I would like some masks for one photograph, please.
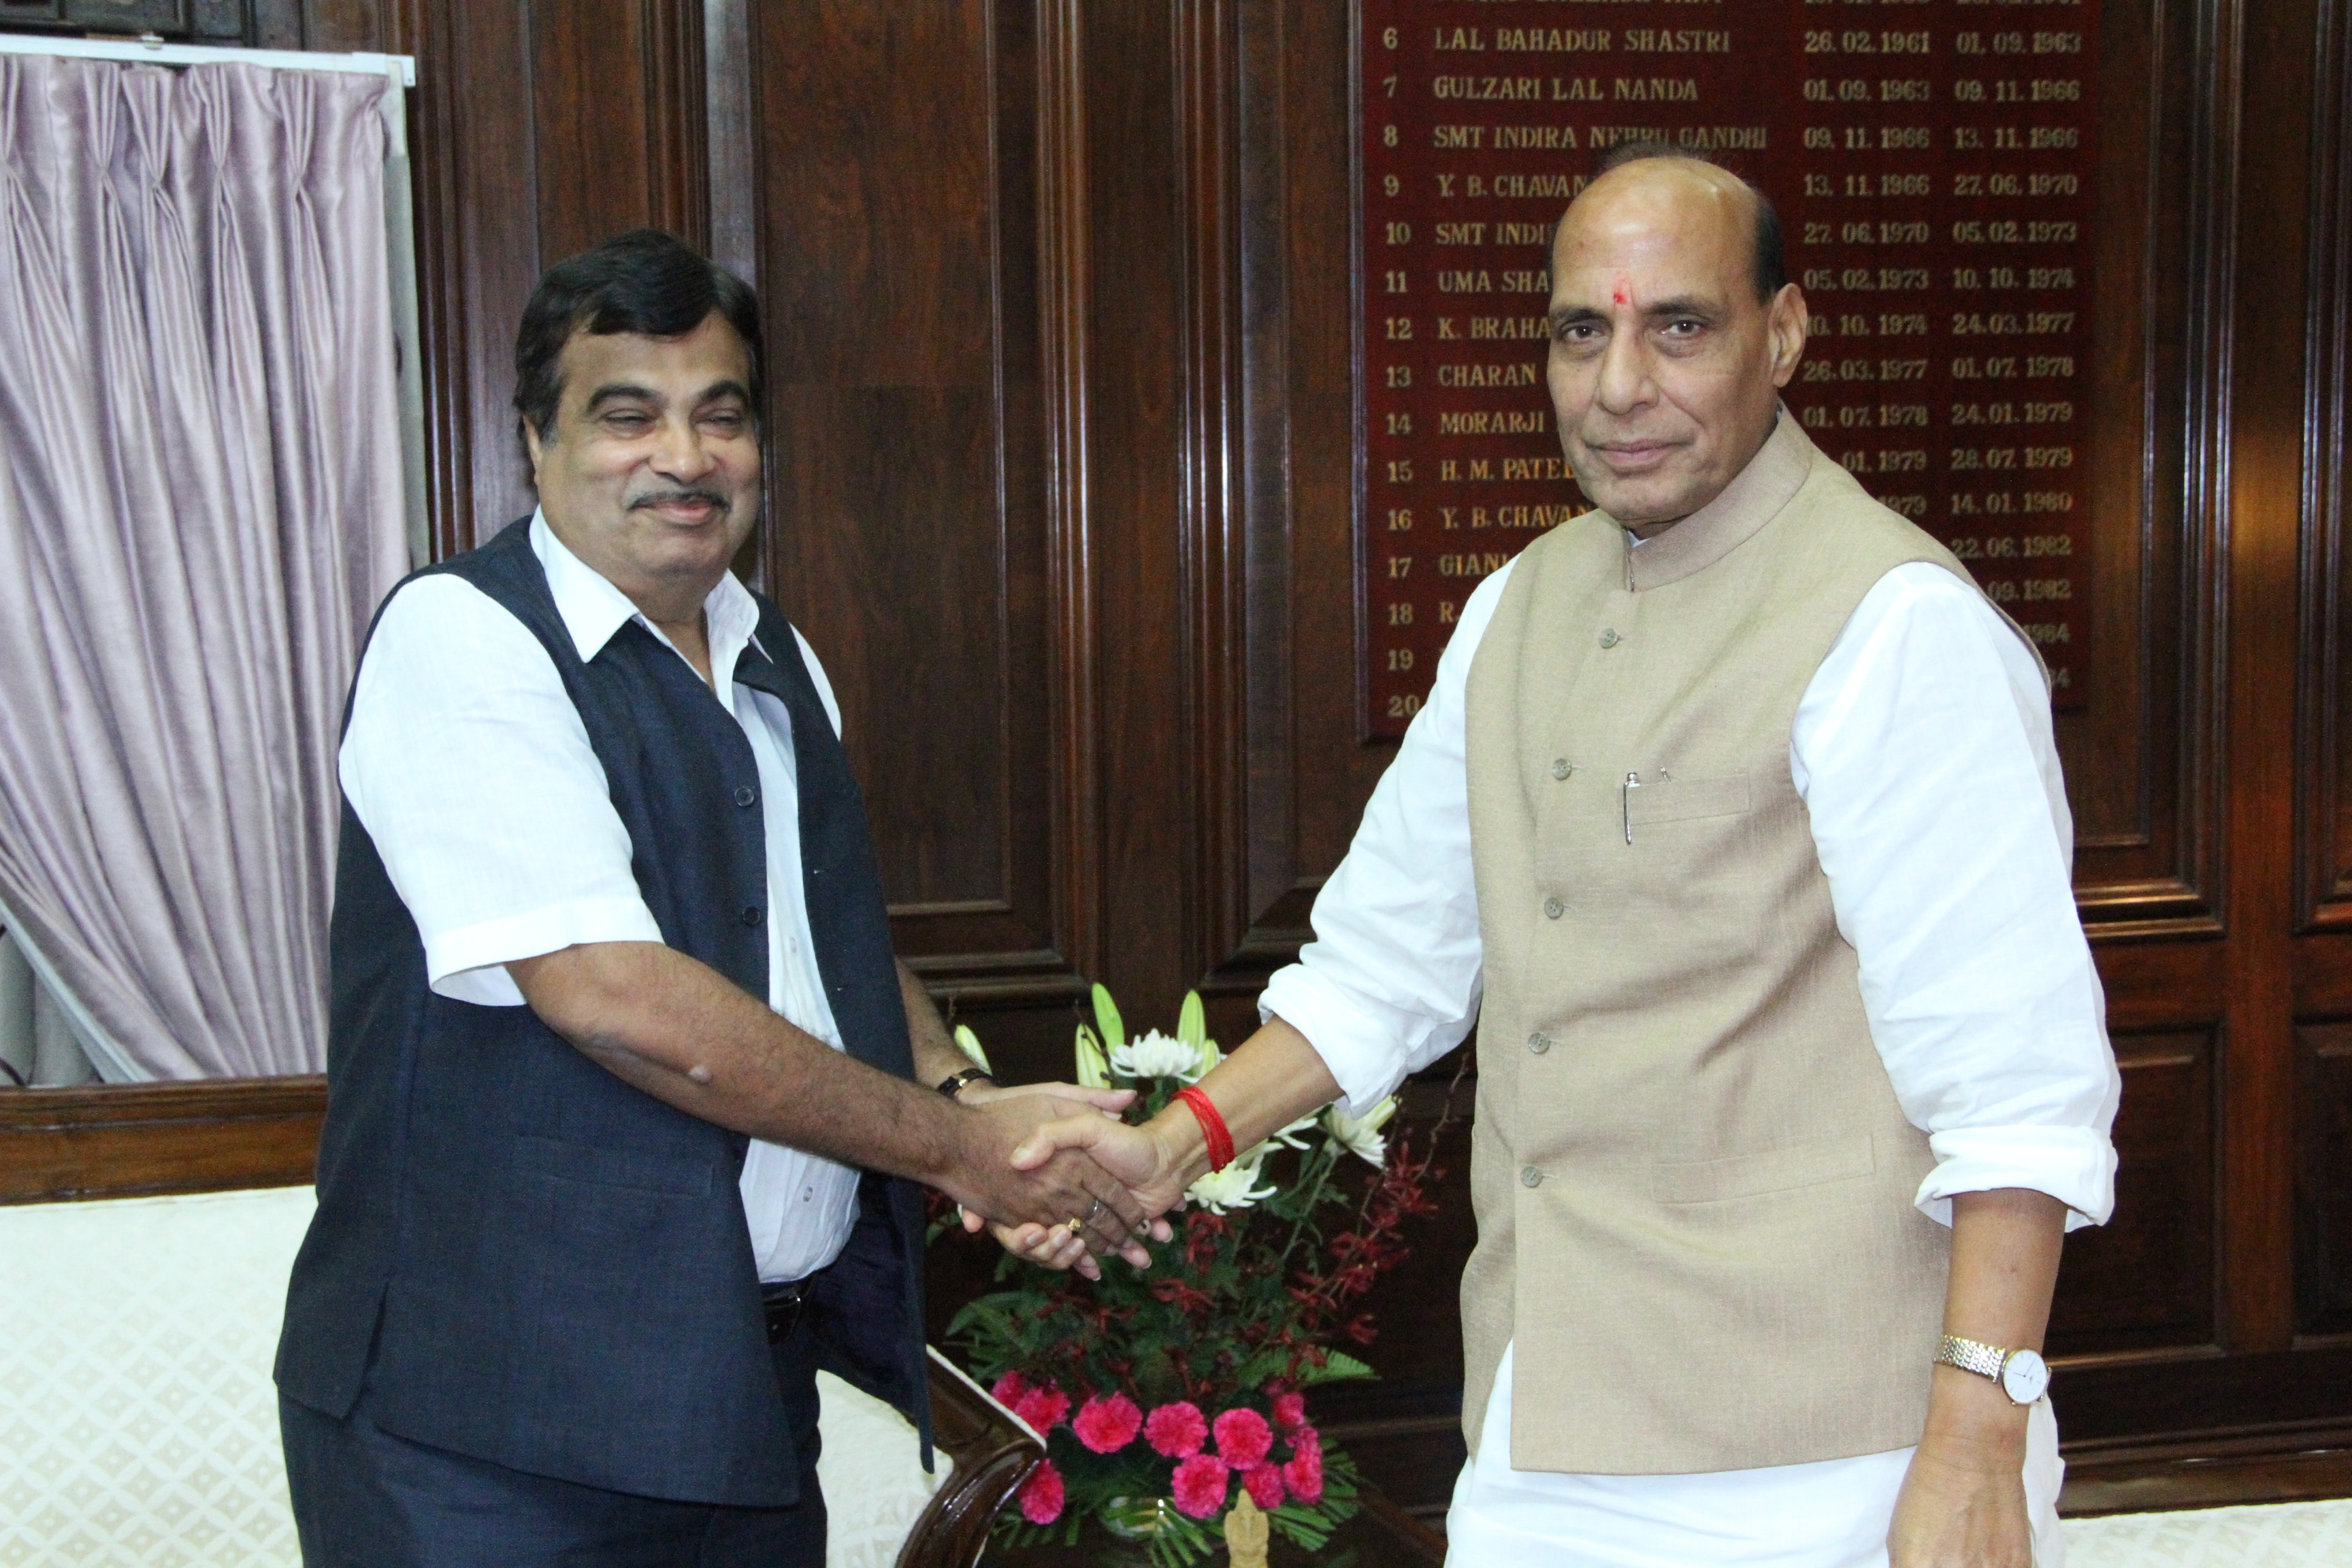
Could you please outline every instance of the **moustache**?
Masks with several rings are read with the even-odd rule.
[[[639,496],[630,500],[628,510],[635,510],[678,501],[702,501],[722,511],[731,510],[731,497],[713,489],[698,488],[656,491]]]

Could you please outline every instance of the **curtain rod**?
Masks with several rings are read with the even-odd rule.
[[[179,66],[217,63],[240,63],[278,69],[339,71],[382,77],[390,69],[398,68],[404,88],[416,86],[415,57],[371,53],[330,54],[170,44],[165,42],[119,42],[47,37],[38,35],[0,34],[0,54],[47,55]]]

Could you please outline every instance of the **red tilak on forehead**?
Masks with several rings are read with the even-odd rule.
[[[1612,298],[1615,304],[1622,307],[1629,303],[1631,281],[1629,275],[1622,273],[1614,282]]]
[[[1614,292],[1613,297],[1614,303],[1622,306],[1628,303],[1628,293],[1621,287]]]

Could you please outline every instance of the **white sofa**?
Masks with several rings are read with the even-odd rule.
[[[301,1562],[289,1508],[270,1371],[289,1267],[314,1205],[310,1188],[299,1187],[141,1199],[0,1206],[0,1568],[289,1568]],[[821,1467],[833,1527],[828,1568],[892,1568],[908,1530],[950,1468],[943,1452],[936,1478],[919,1470],[913,1431],[894,1410],[823,1374],[824,1450]]]

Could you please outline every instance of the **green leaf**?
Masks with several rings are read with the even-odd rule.
[[[1177,1039],[1198,1053],[1207,1039],[1204,1006],[1197,991],[1188,992],[1181,1009],[1177,1030]]]
[[[1097,982],[1092,987],[1092,998],[1098,1027],[1108,1048],[1115,1049],[1124,1045],[1127,1039],[1120,1014],[1108,988]]]
[[[1309,1386],[1334,1381],[1377,1378],[1377,1374],[1371,1367],[1360,1360],[1337,1350],[1328,1351],[1325,1365],[1320,1368],[1308,1367],[1302,1379]]]
[[[954,1031],[954,1042],[969,1059],[984,1072],[992,1072],[987,1055],[977,1036],[968,1026],[958,1024]]]

